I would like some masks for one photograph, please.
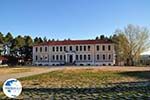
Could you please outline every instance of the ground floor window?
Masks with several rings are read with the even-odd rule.
[[[86,60],[86,55],[84,55],[84,60]]]
[[[98,56],[97,54],[97,60],[101,59],[100,58],[99,54]]]
[[[60,60],[62,60],[62,55],[60,55]]]
[[[35,58],[36,62],[38,60],[38,56],[36,56]]]
[[[66,55],[64,55],[64,61],[66,59]]]
[[[91,60],[91,56],[89,54],[88,56],[88,60]]]
[[[103,60],[105,60],[105,55],[103,55]]]
[[[76,55],[76,60],[78,60],[78,55]]]
[[[54,56],[53,54],[52,59],[55,60],[55,55]]]
[[[80,60],[82,60],[82,55],[80,55]]]

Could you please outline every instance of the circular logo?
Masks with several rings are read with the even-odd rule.
[[[4,94],[10,98],[15,98],[20,95],[20,94],[22,90],[22,86],[20,82],[21,81],[19,81],[16,79],[9,79],[5,81],[3,85],[3,90]]]

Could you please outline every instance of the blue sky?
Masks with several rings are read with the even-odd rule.
[[[45,36],[48,38],[62,39],[66,38],[77,39],[87,39],[94,38],[99,35],[104,34],[108,36],[113,34],[116,29],[120,28],[120,29],[124,28],[127,24],[133,24],[138,25],[145,26],[149,28],[150,24],[150,0],[0,0],[0,31],[4,33],[5,35],[8,31],[9,32],[13,33],[14,36],[21,35],[31,35],[34,39],[34,37],[39,36],[43,37]]]

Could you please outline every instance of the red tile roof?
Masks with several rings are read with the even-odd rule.
[[[50,45],[70,45],[83,44],[110,44],[114,43],[108,40],[65,40],[63,41],[52,41],[39,44],[33,46],[37,46]]]

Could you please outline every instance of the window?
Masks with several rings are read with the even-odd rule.
[[[105,60],[105,55],[103,55],[103,60]]]
[[[86,55],[84,55],[84,60],[86,60]]]
[[[110,61],[111,57],[111,56],[110,53],[108,58]]]
[[[70,51],[72,51],[72,46],[70,46]]]
[[[55,55],[54,56],[53,54],[52,59],[55,60]]]
[[[40,60],[42,60],[42,56],[41,55]]]
[[[35,58],[36,62],[38,60],[38,56],[36,56]]]
[[[99,46],[95,47],[97,48],[97,51],[99,51]]]
[[[90,46],[88,46],[88,51],[90,51]]]
[[[80,46],[80,51],[82,51],[82,46]]]
[[[45,47],[45,52],[47,52],[47,47]]]
[[[82,60],[82,55],[80,55],[80,60]]]
[[[76,46],[76,51],[78,51],[78,46]]]
[[[101,59],[100,58],[98,54],[97,56],[97,60]]]
[[[86,46],[84,46],[84,51],[86,51]]]
[[[64,54],[64,59],[65,61],[66,57]]]
[[[109,52],[111,50],[111,46],[109,44],[108,48]]]
[[[42,52],[42,47],[40,47],[40,52]]]
[[[66,46],[64,46],[64,51],[66,51]]]
[[[56,60],[60,59],[59,58],[58,54],[57,56],[56,54]]]
[[[91,56],[89,54],[88,56],[88,60],[91,60]]]
[[[60,47],[60,51],[62,51],[62,47]]]
[[[105,49],[105,46],[103,44],[102,48],[104,52]]]
[[[36,47],[36,52],[38,52],[38,47]]]
[[[56,49],[57,53],[59,49],[57,46]]]
[[[78,55],[76,55],[76,60],[78,60]]]
[[[55,51],[55,47],[53,47],[52,49],[53,53]]]
[[[60,60],[62,60],[62,55],[60,55]]]
[[[46,54],[45,56],[45,60],[48,60],[48,56]]]

